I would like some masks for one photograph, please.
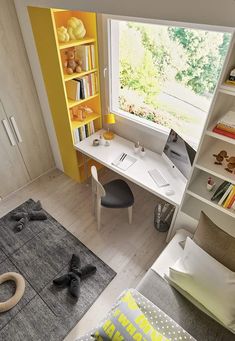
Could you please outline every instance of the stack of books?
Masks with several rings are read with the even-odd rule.
[[[76,144],[93,134],[95,133],[94,122],[92,121],[86,124],[81,127],[74,129],[73,133],[74,135],[74,143]]]
[[[67,95],[69,99],[75,100],[78,101],[92,96],[96,94],[97,93],[98,85],[97,73],[95,72],[80,78],[76,78],[68,81],[66,84]]]
[[[95,53],[95,49],[94,44],[88,44],[90,45],[85,45],[77,46],[75,49],[75,55],[76,59],[79,59],[82,63],[82,70],[84,71],[88,71],[93,69],[96,68]]]
[[[218,205],[223,206],[221,207],[228,208],[235,207],[235,185],[232,184],[226,181],[224,181],[217,189],[213,195],[211,199],[213,201],[217,201]]]
[[[222,135],[235,139],[235,111],[230,110],[221,118],[219,120],[213,130],[215,132]]]

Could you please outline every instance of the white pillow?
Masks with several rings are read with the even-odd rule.
[[[224,266],[208,254],[196,244],[188,237],[187,238],[183,254],[172,267],[169,268],[169,279],[178,286],[188,293],[206,308],[210,312],[223,324],[235,334],[235,273]]]

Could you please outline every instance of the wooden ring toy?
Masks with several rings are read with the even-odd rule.
[[[25,281],[23,277],[23,276],[18,273],[13,272],[9,272],[1,275],[0,276],[0,284],[1,284],[7,281],[11,280],[15,282],[16,288],[14,295],[9,299],[7,301],[1,302],[0,303],[0,312],[4,312],[9,310],[11,309],[19,302],[23,295],[25,290]]]

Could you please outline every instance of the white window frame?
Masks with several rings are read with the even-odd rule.
[[[116,115],[120,117],[140,125],[161,133],[168,135],[170,129],[161,125],[129,113],[120,109],[118,103],[113,104],[113,98],[118,98],[115,96],[113,97],[112,95],[114,91],[119,91],[119,84],[117,81],[115,84],[115,77],[112,77],[114,67],[118,68],[119,63],[115,62],[113,52],[119,48],[118,43],[118,39],[114,46],[111,40],[112,36],[112,30],[115,29],[111,23],[113,21],[126,21],[159,25],[182,27],[187,28],[217,32],[225,32],[233,34],[234,33],[234,29],[230,27],[226,27],[216,26],[197,24],[177,22],[161,20],[129,17],[110,15],[103,15],[103,24],[107,27],[103,27],[104,35],[103,42],[107,44],[105,49],[107,52],[107,65],[105,68],[108,72],[108,77],[105,77],[107,82],[105,88],[108,89],[108,93],[106,95],[106,100],[108,108],[105,110],[109,110]],[[119,51],[116,51],[117,56]],[[115,71],[119,74],[118,70]],[[213,102],[213,97],[211,102]],[[214,97],[216,90],[213,96]]]

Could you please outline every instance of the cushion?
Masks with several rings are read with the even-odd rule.
[[[146,317],[143,313],[139,308],[137,304],[130,291],[126,291],[128,292],[121,298],[120,302],[113,311],[111,317],[105,320],[101,327],[98,328],[92,335],[96,340],[101,341],[112,340],[119,341],[126,340],[124,341],[135,340],[145,340],[149,341],[154,340],[159,341],[163,341],[169,340],[164,336],[154,329]]]
[[[195,233],[193,239],[196,244],[197,244],[209,254],[218,261],[231,270],[235,272],[235,238],[230,235],[221,229],[212,221],[208,217],[204,212],[201,212],[199,222]]]
[[[224,266],[208,254],[196,244],[188,237],[187,238],[182,257],[170,268],[169,275],[170,280],[201,304],[221,323],[233,332],[235,333],[235,273]]]
[[[134,197],[130,188],[128,184],[124,181],[120,179],[118,179],[110,182],[104,185],[104,187],[106,194],[103,198],[102,196],[101,202],[102,206],[110,208],[126,208],[132,206],[134,203]]]
[[[0,302],[0,313],[7,311],[11,309],[19,302],[23,295],[25,291],[25,281],[22,275],[18,273],[13,272],[10,272],[0,275],[0,284],[1,284],[7,281],[14,281],[16,286],[16,289],[14,295],[6,301],[4,302]]]

